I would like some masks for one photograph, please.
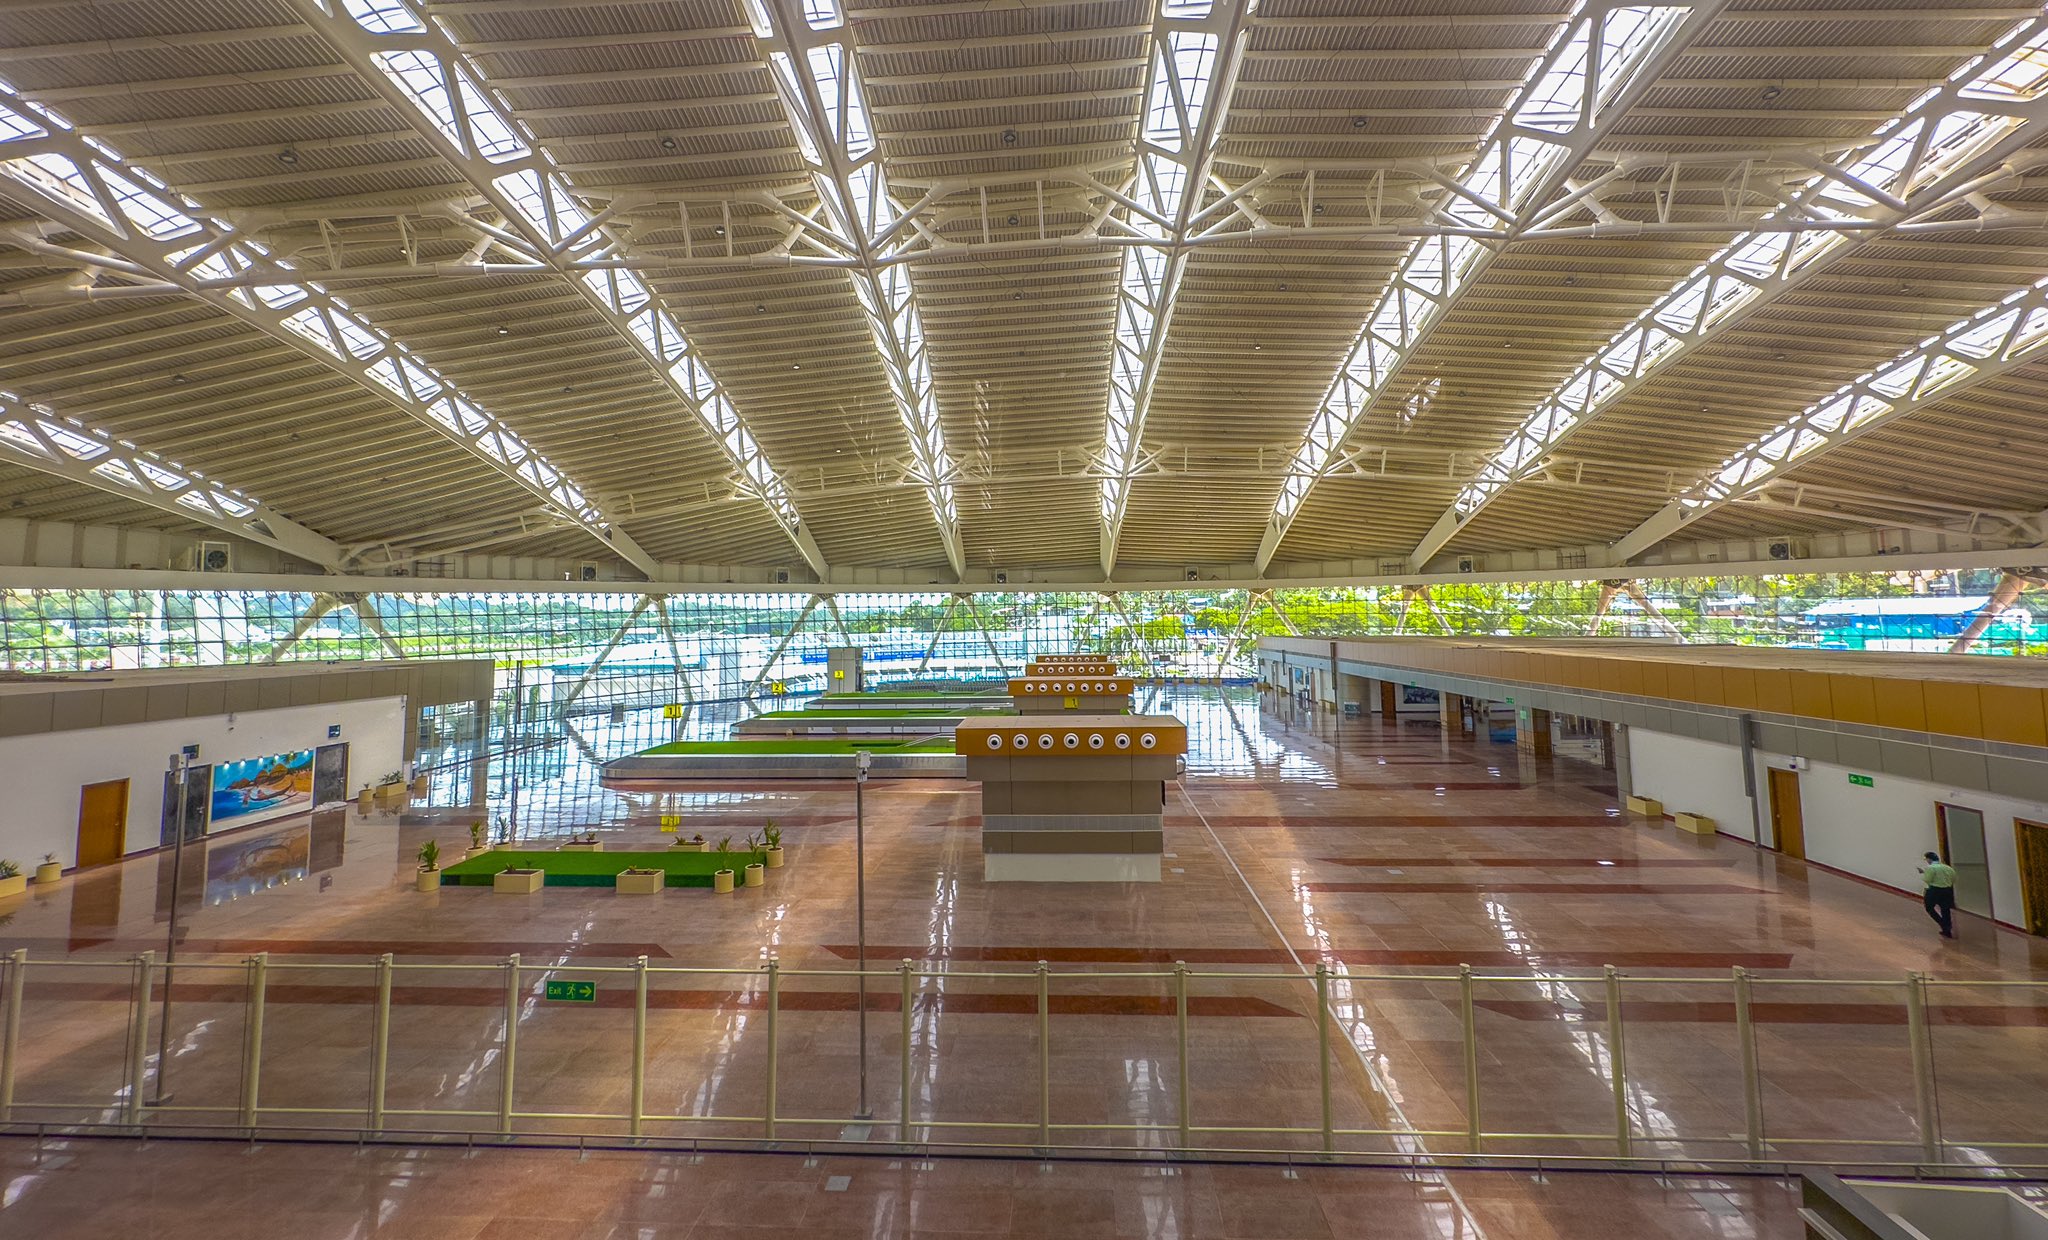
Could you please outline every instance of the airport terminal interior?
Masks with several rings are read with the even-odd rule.
[[[401,1240],[1013,1237],[1017,1240],[2043,1240],[2048,1237],[2048,352],[2048,6],[2037,0],[0,0],[0,1236]]]

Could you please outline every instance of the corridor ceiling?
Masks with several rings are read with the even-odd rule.
[[[680,565],[782,566],[798,579],[993,580],[996,572],[1156,581],[1350,559],[1416,571],[1453,558],[1575,547],[1618,565],[1673,539],[1742,540],[1856,529],[1939,530],[1993,548],[2048,543],[2048,371],[2033,352],[2048,338],[2048,11],[2009,0],[1063,0],[0,0],[0,517],[237,533],[322,571],[368,572],[464,551],[607,564],[607,575],[661,577]]]

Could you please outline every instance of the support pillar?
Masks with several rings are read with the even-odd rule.
[[[1549,710],[1527,707],[1518,707],[1516,713],[1516,726],[1515,733],[1517,750],[1538,757],[1549,757],[1552,752],[1552,716]]]
[[[1439,707],[1440,721],[1444,734],[1448,736],[1465,734],[1468,726],[1465,709],[1466,701],[1463,695],[1445,691],[1439,693]]]
[[[1378,707],[1381,718],[1388,722],[1396,721],[1399,696],[1399,688],[1391,681],[1378,681],[1379,694]]]

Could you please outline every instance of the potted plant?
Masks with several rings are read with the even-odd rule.
[[[438,865],[440,850],[437,840],[430,839],[421,845],[418,853],[419,865],[416,877],[416,889],[423,892],[429,892],[437,889],[440,885],[440,871]]]
[[[784,854],[781,842],[781,833],[774,820],[769,820],[762,833],[765,863],[768,868],[781,868],[784,864]]]
[[[371,786],[366,784],[361,789],[356,798],[359,815],[366,816],[372,812],[374,804],[374,792]]]
[[[765,886],[765,867],[759,859],[761,852],[760,840],[757,836],[751,835],[745,841],[746,853],[752,859],[744,866],[744,885],[750,888]]]
[[[27,879],[21,872],[18,864],[12,860],[0,859],[0,898],[24,894],[27,886]],[[727,872],[726,879],[727,885],[726,890],[730,889],[730,873]]]
[[[36,869],[34,881],[39,884],[53,883],[62,878],[63,868],[55,853],[46,853],[43,860]]]
[[[734,889],[734,873],[731,867],[730,836],[721,839],[715,849],[718,859],[718,866],[713,875],[715,893],[731,893]]]
[[[619,872],[615,880],[615,889],[620,894],[659,894],[666,882],[666,871],[651,867],[629,867]]]
[[[485,841],[485,825],[480,821],[471,824],[469,828],[470,844],[465,854],[465,859],[472,859],[490,850]]]

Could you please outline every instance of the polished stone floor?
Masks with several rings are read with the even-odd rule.
[[[385,1127],[492,1132],[501,1124],[508,1007],[517,1015],[511,1126],[521,1132],[617,1135],[631,1106],[635,959],[649,957],[644,1131],[663,1138],[763,1136],[772,1030],[778,1139],[910,1136],[933,1143],[1038,1145],[1041,1100],[1055,1144],[1129,1149],[1174,1144],[1182,1118],[1174,962],[1190,970],[1186,1102],[1193,1146],[1313,1152],[1325,1114],[1313,971],[1330,971],[1329,1119],[1338,1148],[1360,1156],[1464,1151],[1469,1120],[1459,965],[1471,965],[1481,1127],[1489,1155],[1605,1158],[1618,1150],[1607,964],[1618,967],[1628,1140],[1638,1157],[1735,1158],[1747,1139],[1731,969],[1751,971],[1764,1139],[1773,1158],[1911,1160],[1922,1146],[1902,979],[1926,972],[1941,1148],[1958,1163],[2039,1163],[2048,1080],[2048,1004],[2009,982],[2048,978],[2042,942],[1967,918],[1959,942],[1940,941],[1914,899],[1723,838],[1700,840],[1617,814],[1611,773],[1574,758],[1526,759],[1507,743],[1444,737],[1431,717],[1340,721],[1213,688],[1171,695],[1195,735],[1188,778],[1169,792],[1165,881],[1133,887],[983,883],[971,784],[872,784],[865,797],[869,993],[865,1053],[870,1124],[862,1121],[851,787],[822,783],[621,797],[575,781],[580,758],[527,770],[519,812],[422,808],[405,818],[337,816],[222,837],[186,860],[163,1121],[230,1123],[242,1103],[248,954],[267,951],[260,1099],[266,1122],[357,1130],[369,1103],[377,953],[394,954]],[[1351,1196],[1415,1221],[1350,1235],[1579,1235],[1580,1217],[1670,1216],[1614,1235],[1796,1235],[1771,1181],[1732,1180],[1735,1209],[1655,1180],[1468,1172],[1445,1179],[1343,1169],[1187,1168],[1156,1215],[1130,1216],[1150,1171],[937,1159],[929,1173],[860,1158],[840,1172],[889,1206],[811,1205],[793,1221],[888,1235],[959,1228],[906,1214],[920,1191],[963,1192],[974,1176],[1102,1193],[1129,1235],[1326,1235]],[[150,856],[79,877],[0,911],[0,945],[39,960],[26,988],[16,1119],[117,1120],[131,1063],[128,957],[164,945],[170,861]],[[780,824],[790,860],[758,890],[629,896],[570,887],[517,897],[476,889],[411,890],[412,854],[426,837],[458,850],[470,818],[504,816],[522,839],[596,828],[610,847],[665,845],[664,819],[715,839]],[[449,1157],[268,1149],[286,1177],[335,1163],[341,1216],[417,1182],[522,1182],[552,1154],[499,1150],[446,1170]],[[825,1201],[832,1177],[793,1158],[594,1154],[612,1184],[701,1174],[732,1195]],[[184,1193],[189,1175],[255,1193],[242,1151],[155,1142],[148,1153],[91,1143],[63,1151],[67,1166]],[[563,1207],[529,1186],[477,1210],[434,1207],[480,1236]],[[14,1150],[4,1212],[55,1199],[65,1177],[25,1175]],[[1001,1234],[1057,1234],[1012,1207],[946,1206]],[[549,1001],[548,979],[595,982],[595,1003]],[[609,1203],[575,1235],[635,1234]],[[1277,1195],[1271,1211],[1237,1209],[1254,1182]],[[306,1239],[369,1233],[335,1217]],[[765,964],[780,969],[772,1022]],[[1039,1041],[1041,960],[1049,1040]],[[526,966],[507,991],[507,954]]]

